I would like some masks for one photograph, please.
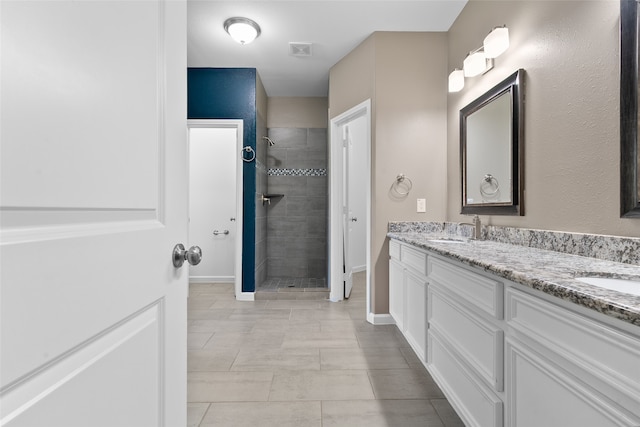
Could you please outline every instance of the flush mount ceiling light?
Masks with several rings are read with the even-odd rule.
[[[237,42],[244,45],[250,43],[261,34],[261,30],[258,24],[254,21],[250,19],[242,17],[235,17],[227,19],[224,23],[224,30]]]
[[[473,77],[485,73],[493,68],[494,63],[494,59],[506,51],[509,47],[509,32],[506,26],[496,27],[487,35],[483,41],[483,46],[470,52],[463,61],[463,70],[455,69],[449,76],[449,92],[459,92],[464,86],[464,77]]]

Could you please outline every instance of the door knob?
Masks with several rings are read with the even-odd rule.
[[[357,222],[357,217],[352,217],[351,220],[353,222]]]
[[[201,262],[202,256],[202,252],[199,246],[193,246],[186,250],[183,244],[180,243],[175,246],[173,250],[173,263],[174,267],[179,268],[184,264],[184,261],[186,261],[191,265],[197,265]]]

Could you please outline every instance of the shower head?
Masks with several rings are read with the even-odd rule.
[[[269,146],[274,146],[275,144],[275,142],[268,137],[266,136],[264,136],[261,138],[268,142]]]

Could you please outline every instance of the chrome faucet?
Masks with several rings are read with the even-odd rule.
[[[472,239],[477,240],[481,240],[482,238],[482,229],[481,220],[477,214],[473,216],[473,223],[460,223],[463,224],[474,225],[474,234],[472,238]]]

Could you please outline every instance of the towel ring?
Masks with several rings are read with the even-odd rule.
[[[412,188],[412,181],[407,177],[403,174],[398,174],[395,181],[392,185],[392,189],[400,196],[405,196],[409,194]],[[407,191],[400,191],[400,186],[404,184],[404,189]]]
[[[486,174],[483,179],[480,185],[480,193],[484,196],[490,198],[494,197],[498,194],[499,190],[499,182],[494,176],[490,174]]]
[[[256,154],[254,149],[250,146],[245,146],[241,151],[241,156],[243,161],[246,162],[251,162],[256,159]],[[246,158],[244,153],[246,153],[244,152],[251,153],[251,157],[250,158]]]

